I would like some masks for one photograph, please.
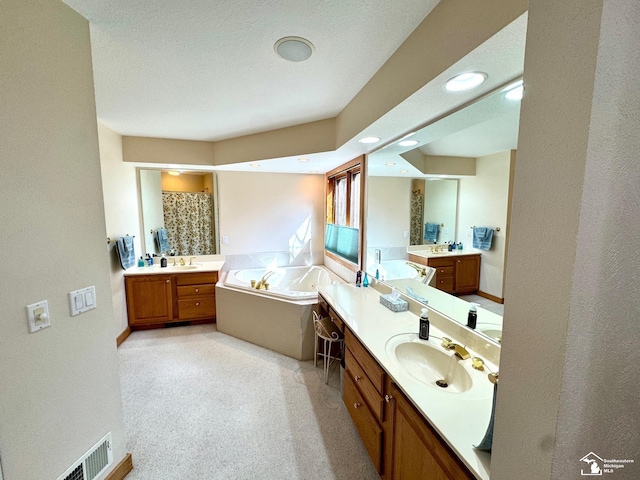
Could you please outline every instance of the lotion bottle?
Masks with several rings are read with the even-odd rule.
[[[467,326],[472,329],[476,329],[477,317],[477,304],[473,303],[472,302],[468,313],[468,317]]]
[[[429,336],[429,328],[428,309],[424,307],[421,312],[419,323],[419,338],[424,340],[428,340]]]

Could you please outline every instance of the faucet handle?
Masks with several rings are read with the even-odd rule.
[[[193,260],[197,257],[190,257],[189,261],[189,265],[193,265]]]
[[[488,378],[490,382],[494,384],[498,384],[499,378],[499,372],[493,372],[488,374]]]
[[[446,349],[453,349],[455,348],[455,344],[453,344],[452,340],[446,337],[443,337],[442,340],[441,346]]]

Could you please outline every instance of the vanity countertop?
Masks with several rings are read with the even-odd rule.
[[[320,286],[319,291],[332,307],[411,401],[475,476],[480,479],[489,479],[490,453],[475,450],[472,445],[480,442],[483,438],[490,420],[494,387],[487,378],[487,372],[499,370],[496,365],[486,361],[484,373],[471,369],[471,359],[460,361],[473,380],[473,387],[466,392],[456,393],[429,386],[412,377],[386,353],[387,342],[396,335],[418,332],[419,318],[409,311],[394,313],[379,303],[380,293],[373,288],[357,288],[351,284]],[[436,328],[432,321],[429,344],[439,346],[439,338],[446,336],[457,342],[455,337]],[[452,321],[430,309],[430,318],[439,317],[437,324],[444,325]],[[485,356],[466,347],[472,356],[478,356],[486,360]]]
[[[132,267],[126,270],[124,274],[126,276],[165,274],[195,273],[214,272],[220,272],[225,263],[224,259],[202,260],[201,262],[197,257],[191,266],[189,264],[189,257],[185,257],[186,266],[172,265],[174,258],[178,259],[181,257],[168,257],[168,267],[160,267],[160,257],[154,257],[154,266]]]
[[[477,255],[482,253],[478,250],[456,250],[451,252],[447,251],[435,253],[426,249],[421,250],[408,251],[407,253],[413,255],[426,258],[436,258],[456,256]]]

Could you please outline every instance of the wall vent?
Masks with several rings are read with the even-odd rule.
[[[63,474],[56,480],[93,480],[99,477],[111,464],[113,460],[111,441],[111,433],[108,433],[105,437],[98,442]]]

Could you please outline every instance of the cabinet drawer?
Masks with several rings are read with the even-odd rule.
[[[215,304],[215,299],[210,297],[201,297],[203,298],[180,299],[178,301],[178,316],[180,320],[215,317],[216,313]]]
[[[435,287],[440,290],[447,292],[452,292],[454,289],[454,280],[453,276],[445,276],[441,277],[436,275],[436,282]]]
[[[381,473],[383,432],[380,426],[369,409],[351,378],[345,375],[344,382],[344,393],[343,400],[358,431],[364,445],[378,473]]]
[[[382,422],[383,416],[383,407],[384,405],[382,396],[373,385],[370,380],[349,349],[345,349],[346,359],[345,357],[346,366],[345,375],[349,376],[356,384],[362,396],[365,400],[378,421]]]
[[[215,285],[211,284],[207,285],[200,285],[178,286],[177,291],[178,297],[192,296],[197,295],[215,295]]]
[[[436,274],[438,277],[443,276],[453,276],[454,274],[454,266],[439,266],[434,268],[436,268]]]
[[[385,372],[384,371],[377,362],[349,329],[345,329],[345,345],[351,352],[362,368],[377,391],[382,395],[383,389]]]
[[[202,273],[183,273],[176,275],[176,281],[177,285],[187,285],[210,284],[215,284],[218,279],[218,272],[204,272]]]
[[[448,257],[444,258],[429,258],[428,261],[428,265],[434,267],[453,267],[455,262],[456,257]]]

